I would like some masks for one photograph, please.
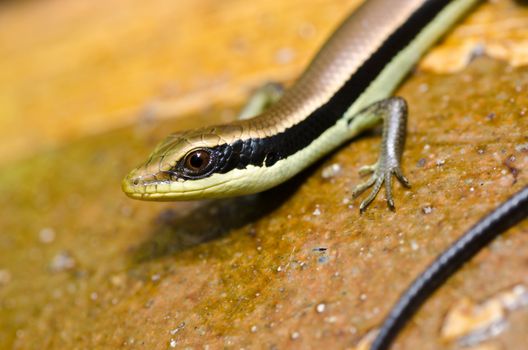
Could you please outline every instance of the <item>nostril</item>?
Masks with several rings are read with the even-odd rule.
[[[135,178],[137,179],[134,179],[132,183],[133,183],[134,187],[135,186],[139,185],[139,179]]]

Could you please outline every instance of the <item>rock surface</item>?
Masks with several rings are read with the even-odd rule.
[[[387,210],[382,194],[362,216],[358,212],[359,200],[351,200],[351,189],[361,180],[357,172],[360,166],[374,162],[380,137],[374,132],[346,145],[293,180],[266,193],[231,199],[182,203],[155,203],[131,201],[120,192],[121,177],[143,159],[165,132],[232,120],[238,107],[206,103],[200,111],[170,120],[144,118],[133,126],[82,137],[49,150],[32,150],[31,156],[4,160],[0,168],[0,348],[28,349],[111,348],[185,349],[252,348],[354,348],[371,330],[376,328],[400,293],[429,262],[489,210],[528,183],[528,69],[481,57],[453,76],[418,71],[397,91],[410,105],[409,132],[403,167],[413,186],[409,191],[395,185],[396,213]],[[490,245],[435,294],[404,331],[395,349],[457,349],[457,340],[444,340],[440,332],[446,313],[466,297],[478,304],[514,286],[528,286],[526,267],[528,247],[528,222],[524,222]],[[506,314],[504,329],[473,345],[495,349],[522,349],[527,342],[528,309],[520,308]]]

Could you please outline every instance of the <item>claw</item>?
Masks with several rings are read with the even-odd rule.
[[[383,184],[385,184],[386,198],[387,204],[390,210],[395,211],[395,206],[392,191],[392,176],[394,175],[404,187],[410,188],[410,182],[402,173],[398,166],[390,169],[383,169],[376,165],[376,168],[373,170],[374,174],[365,182],[357,186],[352,193],[353,198],[356,198],[368,189],[372,187],[372,190],[366,199],[361,202],[360,207],[360,213],[363,213],[376,197],[380,190]]]
[[[394,211],[395,209],[394,201],[392,197],[392,184],[390,172],[389,174],[385,174],[385,178],[384,183],[385,181],[385,187],[387,204],[390,210]]]
[[[394,172],[394,174],[399,181],[404,187],[409,188],[411,187],[409,180],[405,177],[399,168],[397,168],[393,170]]]

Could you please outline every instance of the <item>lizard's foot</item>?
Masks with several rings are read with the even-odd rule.
[[[361,175],[365,174],[372,173],[371,177],[366,181],[358,185],[353,191],[353,197],[356,198],[368,189],[372,187],[371,191],[367,198],[360,203],[360,212],[364,212],[365,210],[375,198],[379,192],[383,184],[385,184],[386,196],[387,203],[391,211],[395,209],[394,201],[392,195],[392,176],[394,175],[400,182],[404,186],[408,188],[410,187],[410,182],[403,174],[399,164],[382,159],[381,161],[373,165],[361,167],[359,171]]]

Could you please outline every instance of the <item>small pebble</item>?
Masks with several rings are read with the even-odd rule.
[[[294,340],[298,339],[300,337],[300,333],[296,331],[291,334],[291,339]]]
[[[329,257],[325,255],[321,256],[320,256],[317,261],[321,264],[325,264],[329,261]]]
[[[299,36],[304,39],[309,39],[313,37],[316,33],[316,29],[314,25],[311,23],[303,23],[298,29],[297,31]]]
[[[426,206],[422,208],[422,212],[425,214],[429,214],[432,213],[433,209],[433,207],[428,205],[429,206]]]
[[[293,60],[295,56],[295,51],[291,48],[289,48],[285,47],[287,48],[282,48],[277,51],[275,55],[275,61],[280,64],[285,64],[289,63]]]
[[[422,93],[428,92],[429,88],[428,84],[424,83],[423,83],[419,85],[418,90]]]
[[[316,306],[316,311],[319,313],[321,313],[325,311],[326,305],[323,303],[321,303]]]
[[[61,272],[71,270],[75,268],[76,264],[76,262],[72,255],[67,251],[61,251],[54,256],[50,264],[50,269],[54,272]]]
[[[325,322],[330,323],[332,324],[337,322],[337,317],[335,316],[332,316],[325,318]]]
[[[41,243],[43,243],[47,244],[52,243],[55,239],[55,231],[51,228],[43,228],[43,229],[39,231],[39,239]]]
[[[323,179],[329,179],[334,177],[341,172],[341,168],[340,164],[336,163],[335,163],[328,166],[327,166],[322,170],[321,175]]]
[[[525,144],[520,144],[515,146],[515,150],[518,152],[528,152],[528,143],[523,143]]]
[[[171,330],[170,329],[170,334],[173,335],[177,334],[177,333],[182,329],[178,327],[176,328],[175,328]]]

